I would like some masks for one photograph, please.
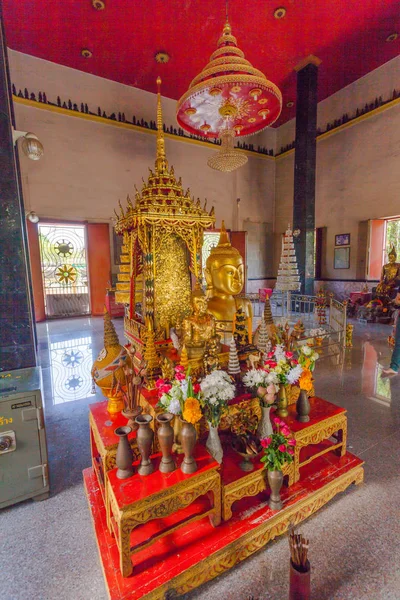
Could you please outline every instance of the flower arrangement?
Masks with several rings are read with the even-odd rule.
[[[232,381],[230,376],[223,370],[214,370],[201,381],[200,386],[201,391],[200,398],[200,402],[205,418],[214,427],[218,427],[221,417],[227,406],[228,400],[234,398],[235,394],[235,386]]]
[[[307,344],[303,344],[298,349],[298,362],[302,365],[304,369],[308,369],[311,371],[313,371],[315,367],[315,361],[319,359],[319,354],[311,347]]]
[[[276,383],[285,385],[290,384],[296,384],[298,381],[303,371],[303,367],[295,357],[293,352],[285,350],[283,344],[277,344],[271,352],[267,354],[267,360],[265,361],[264,368],[269,374],[274,374],[276,377]]]
[[[277,392],[278,392],[278,377],[274,372],[269,372],[263,368],[254,368],[247,371],[242,380],[245,386],[251,390],[260,398],[261,405],[266,407],[274,404]]]
[[[193,424],[197,423],[201,418],[202,414],[199,400],[200,392],[200,385],[191,383],[190,368],[186,374],[183,365],[179,365],[175,367],[175,378],[172,382],[165,379],[158,379],[155,384],[158,391],[159,400],[156,406],[175,415],[181,415],[183,419]]]
[[[273,421],[274,433],[271,435],[261,440],[261,444],[264,450],[264,456],[260,459],[264,464],[265,468],[270,471],[281,471],[283,464],[293,462],[294,448],[297,442],[292,436],[290,430],[284,421],[276,417]]]

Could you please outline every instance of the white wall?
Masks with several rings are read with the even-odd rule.
[[[363,220],[386,217],[400,214],[400,104],[374,115],[360,121],[352,126],[317,141],[316,204],[316,227],[327,227],[327,245],[326,266],[322,277],[340,279],[356,279],[356,265],[359,258],[357,245],[358,223]],[[318,127],[325,129],[326,124],[339,118],[346,112],[351,116],[366,103],[374,101],[376,97],[382,96],[384,100],[391,96],[393,89],[400,90],[400,57],[399,56],[318,104]],[[288,221],[292,221],[294,182],[294,151],[276,160],[276,215],[275,224],[276,238],[284,231]],[[351,233],[350,269],[333,269],[335,234]],[[277,149],[292,142],[295,136],[295,123],[293,120],[279,128],[277,134]],[[276,243],[275,266],[279,256],[279,242]]]
[[[101,123],[25,105],[15,102],[17,129],[34,132],[44,144],[45,153],[39,162],[31,161],[21,154],[21,166],[25,200],[28,209],[36,211],[40,217],[68,220],[109,221],[120,198],[123,204],[127,194],[134,194],[134,183],[141,190],[142,177],[147,180],[149,167],[154,167],[156,137],[150,133],[142,133],[108,124]],[[224,218],[227,228],[242,229],[244,219],[249,218],[254,222],[273,222],[275,169],[275,160],[249,156],[248,163],[238,171],[228,174],[212,170],[207,165],[207,160],[219,147],[206,147],[166,138],[166,150],[169,163],[174,166],[177,177],[181,176],[184,188],[189,187],[193,196],[208,200],[208,209],[214,204],[217,228]],[[87,103],[92,111],[97,113],[97,105],[108,114],[121,111],[130,119],[133,114],[148,121],[156,119],[156,95],[23,54],[10,51],[11,78],[17,89],[28,88],[30,93],[45,92],[48,100],[56,102],[58,95],[64,101],[70,99],[75,104]],[[276,134],[275,130],[268,130],[248,139],[249,143],[274,147]],[[162,98],[164,123],[175,126],[175,101]],[[241,198],[239,216],[236,211],[236,198]]]

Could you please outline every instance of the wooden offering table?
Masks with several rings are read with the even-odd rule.
[[[218,470],[220,465],[213,459],[201,444],[197,444],[194,454],[198,467],[195,473],[187,475],[180,470],[179,466],[183,459],[182,455],[177,458],[178,468],[171,473],[163,474],[158,469],[161,458],[160,453],[151,457],[156,470],[150,475],[142,476],[137,473],[128,479],[121,480],[116,477],[117,468],[107,472],[106,511],[106,520],[109,531],[114,535],[119,552],[121,574],[127,578],[132,572],[131,554],[140,551],[165,536],[193,521],[209,516],[210,522],[214,527],[221,523],[221,482]],[[201,498],[211,492],[213,496],[213,503],[207,498]],[[133,466],[139,465],[139,460]],[[135,529],[141,525],[140,530]]]
[[[254,470],[250,472],[243,471],[239,466],[240,458],[236,452],[230,447],[224,445],[224,452],[221,477],[222,479],[222,516],[225,521],[232,517],[232,503],[246,497],[254,496],[268,489],[267,475],[264,466],[260,459],[262,455],[258,456],[253,462],[254,466]],[[282,471],[285,478],[287,476],[289,487],[294,483],[294,466],[292,462],[283,466]]]
[[[107,405],[107,400],[89,405],[89,415],[90,437],[92,464],[93,469],[96,474],[103,497],[105,502],[105,474],[115,467],[115,460],[119,438],[115,435],[114,430],[121,426],[126,426],[128,421],[120,412],[115,415],[110,415],[107,411]],[[128,437],[134,456],[138,458],[139,454],[136,442],[136,432],[131,432]]]
[[[296,405],[293,404],[288,407],[289,416],[282,419],[288,426],[291,431],[296,442],[294,458],[294,481],[297,482],[300,478],[300,469],[319,457],[329,452],[340,450],[340,456],[344,456],[346,452],[347,430],[347,424],[346,409],[331,403],[318,397],[309,398],[310,406],[310,421],[306,423],[302,423],[297,420]],[[330,438],[336,433],[336,440],[332,441]],[[274,408],[271,412],[271,418],[274,419]]]

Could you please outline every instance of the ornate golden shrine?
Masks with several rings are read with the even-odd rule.
[[[117,286],[116,301],[128,306],[125,319],[125,333],[137,350],[141,351],[145,337],[145,322],[150,319],[154,324],[156,341],[169,340],[170,328],[176,326],[191,310],[191,274],[199,279],[201,275],[201,252],[204,230],[214,225],[214,207],[207,213],[206,204],[201,208],[199,198],[195,204],[188,188],[185,193],[180,179],[176,180],[173,167],[169,168],[165,152],[160,89],[161,79],[157,78],[157,149],[154,173],[152,169],[140,193],[136,188],[135,205],[127,198],[128,205],[125,212],[120,203],[121,213],[115,226],[116,233],[123,235],[124,240],[122,260]]]

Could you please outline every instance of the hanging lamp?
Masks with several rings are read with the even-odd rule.
[[[227,140],[231,140],[226,131],[233,131],[236,138],[256,134],[272,124],[278,119],[282,106],[282,95],[277,86],[268,80],[262,72],[256,69],[244,57],[244,53],[237,46],[237,40],[232,34],[231,27],[227,19],[222,35],[218,41],[218,48],[211,56],[209,64],[192,81],[187,91],[179,100],[177,106],[177,120],[180,126],[189,133],[211,139],[220,138],[225,141],[225,151],[227,151]],[[242,154],[233,148],[230,152]]]

